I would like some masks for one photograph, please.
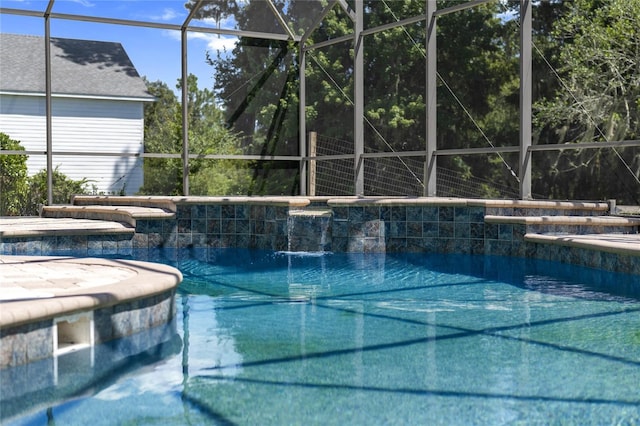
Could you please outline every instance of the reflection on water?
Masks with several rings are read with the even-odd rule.
[[[211,250],[182,254],[175,263],[185,275],[179,290],[176,322],[163,344],[128,357],[116,355],[113,347],[89,361],[58,361],[58,386],[45,382],[43,390],[16,391],[7,401],[3,392],[3,419],[11,418],[17,424],[45,424],[53,419],[59,424],[342,424],[470,424],[627,423],[640,422],[640,333],[640,299],[637,278],[544,262],[475,256],[354,254],[303,255],[242,250]],[[13,376],[37,377],[25,370]],[[123,338],[119,349],[133,345]],[[85,384],[72,387],[78,377]],[[24,395],[30,402],[18,403]]]
[[[157,364],[181,351],[182,341],[176,329],[176,321],[124,338],[24,365],[0,370],[0,419],[4,422],[17,416],[47,410],[49,419],[52,415],[52,410],[47,408],[67,400],[93,396],[106,399],[113,398],[114,393],[122,393],[115,399],[120,399],[135,391],[130,385],[124,390],[118,391],[117,381],[132,374],[141,375],[137,382],[154,388],[156,384],[154,380],[142,380],[146,366]]]

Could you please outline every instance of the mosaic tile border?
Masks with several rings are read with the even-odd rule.
[[[0,254],[64,254],[80,256],[119,255],[136,256],[145,251],[191,248],[252,248],[278,251],[294,249],[311,251],[318,249],[339,252],[413,252],[516,256],[554,260],[618,272],[640,274],[640,256],[621,253],[613,255],[578,247],[568,247],[525,241],[524,235],[528,233],[557,233],[618,232],[639,233],[639,228],[613,228],[515,223],[494,223],[485,221],[486,215],[502,215],[516,217],[543,215],[598,215],[606,213],[607,203],[532,202],[515,201],[489,202],[480,200],[436,199],[347,199],[304,202],[297,198],[296,203],[257,201],[242,197],[237,200],[183,199],[175,200],[176,214],[174,218],[158,220],[138,219],[134,238],[125,235],[44,237],[0,239]],[[290,213],[310,204],[316,209],[324,208],[329,212],[328,216],[299,215],[294,217]],[[321,242],[318,235],[325,235]]]

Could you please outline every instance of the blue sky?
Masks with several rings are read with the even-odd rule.
[[[181,75],[180,32],[168,30],[53,19],[51,19],[51,36],[56,37],[121,42],[139,73],[151,81],[163,81],[173,89]],[[184,8],[185,0],[58,0],[54,3],[53,12],[67,14],[103,17],[182,25],[189,12]],[[188,41],[188,71],[198,77],[199,88],[212,88],[214,80],[213,68],[205,63],[205,53],[209,50],[215,57],[215,52],[224,48],[232,49],[236,39],[210,34],[189,32]],[[0,32],[44,36],[44,19],[6,14],[0,14]],[[22,9],[44,11],[49,1],[37,0],[2,0],[2,8]],[[197,26],[213,26],[213,22],[198,21]],[[233,24],[224,21],[221,26],[225,27]]]

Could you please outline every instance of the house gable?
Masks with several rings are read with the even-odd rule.
[[[70,178],[76,180],[86,179],[90,189],[107,194],[124,192],[128,195],[135,194],[142,185],[143,174],[141,154],[144,150],[144,122],[143,103],[155,100],[147,91],[145,81],[140,77],[120,43],[51,38],[52,95],[51,124],[53,165]],[[47,127],[45,107],[45,86],[44,37],[0,34],[0,131],[19,141],[29,154],[27,165],[29,174],[33,175],[46,167],[46,155]]]
[[[125,98],[149,101],[153,99],[123,47],[121,43],[60,38],[51,37],[50,41],[51,49],[51,71],[52,95],[65,96]],[[45,93],[45,43],[43,37],[26,35],[0,34],[0,93],[14,93],[40,95]]]

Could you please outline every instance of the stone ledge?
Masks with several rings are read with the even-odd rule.
[[[327,205],[333,207],[368,206],[445,206],[464,207],[469,205],[467,199],[451,198],[423,197],[399,197],[395,198],[391,197],[352,197],[350,198],[332,198],[327,201]]]
[[[614,216],[508,216],[486,215],[484,221],[488,223],[509,224],[538,225],[542,224],[557,225],[583,225],[606,226],[630,226],[628,227],[640,226],[640,219],[629,218]]]
[[[274,196],[161,196],[82,196],[78,195],[73,197],[72,203],[76,205],[95,205],[128,206],[154,207],[176,212],[176,204],[217,205],[232,205],[236,204],[302,207],[310,205],[310,199],[314,199],[318,197],[306,197],[302,196],[296,197]]]
[[[166,265],[139,261],[91,258],[50,257],[46,256],[0,256],[0,271],[4,277],[9,275],[3,269],[15,268],[21,264],[37,262],[52,269],[69,267],[73,265],[81,265],[90,271],[92,265],[130,270],[132,273],[118,282],[105,285],[81,286],[68,291],[53,290],[43,277],[35,277],[29,283],[28,288],[32,289],[36,288],[40,292],[52,293],[54,297],[2,302],[0,306],[0,329],[96,309],[113,306],[120,303],[146,298],[175,289],[183,279],[179,270]],[[16,287],[21,283],[5,282],[1,285]],[[105,277],[94,277],[99,280]],[[86,277],[90,281],[92,277]]]
[[[64,218],[87,219],[122,222],[135,227],[137,219],[154,219],[158,220],[175,218],[175,212],[165,210],[160,208],[135,206],[85,205],[79,206],[73,205],[67,206],[44,206],[41,211],[41,217],[46,218]]]
[[[240,204],[249,205],[279,206],[284,207],[307,207],[310,203],[309,198],[305,197],[266,196],[238,196],[222,197],[200,196],[189,196],[185,197],[171,197],[172,202],[176,204],[195,205],[236,205]]]
[[[536,234],[528,233],[523,236],[525,241],[543,244],[552,244],[564,246],[595,250],[611,253],[628,255],[640,257],[640,234],[597,234],[575,235],[562,235]]]
[[[71,200],[71,204],[78,206],[83,205],[123,206],[131,206],[155,208],[161,209],[170,212],[175,212],[176,208],[171,198],[172,197],[160,196],[103,196],[81,195],[74,195]]]
[[[568,210],[595,210],[605,212],[609,210],[609,204],[601,202],[582,202],[560,201],[514,200],[469,200],[469,206],[479,206],[499,208],[541,209]]]
[[[132,235],[136,232],[130,225],[118,222],[88,219],[56,218],[20,217],[12,217],[10,218],[3,218],[0,222],[0,238],[42,237],[43,236],[67,236],[90,235],[112,235],[125,234]]]

